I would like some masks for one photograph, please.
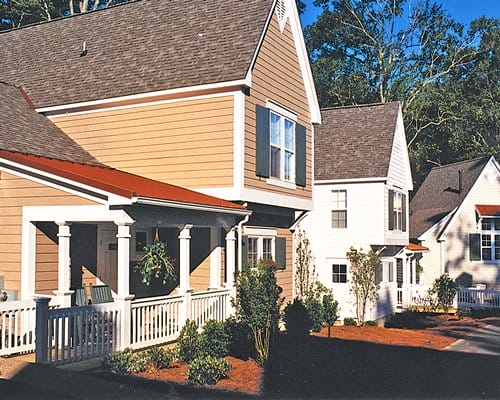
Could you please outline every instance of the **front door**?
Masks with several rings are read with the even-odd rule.
[[[113,291],[117,292],[117,276],[118,272],[117,245],[117,229],[116,225],[109,223],[111,224],[100,224],[98,231],[98,255],[97,276],[102,283],[110,286]]]

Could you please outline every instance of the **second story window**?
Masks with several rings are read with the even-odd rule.
[[[345,264],[332,264],[332,282],[335,283],[347,283],[347,265]]]
[[[295,122],[275,112],[270,111],[270,177],[280,179],[286,181],[293,181],[295,173],[294,169],[295,165]]]
[[[266,107],[256,105],[256,175],[263,178],[268,178],[267,183],[282,185],[293,190],[296,186],[306,187],[306,128],[297,122],[298,116],[290,111],[273,103],[268,102]]]
[[[388,224],[389,230],[392,230],[406,232],[406,195],[399,192],[392,190],[388,190]]]
[[[481,256],[482,260],[495,261],[500,261],[500,218],[486,218],[481,221]]]
[[[347,228],[347,194],[346,190],[332,190],[332,228]]]

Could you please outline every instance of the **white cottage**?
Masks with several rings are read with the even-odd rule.
[[[313,209],[299,224],[310,240],[320,281],[331,289],[341,308],[340,313],[342,318],[355,316],[355,299],[350,290],[350,272],[346,253],[351,246],[358,249],[379,251],[382,256],[382,263],[377,278],[380,282],[379,300],[370,309],[366,319],[377,319],[396,310],[398,303],[402,305],[405,298],[409,298],[411,284],[417,282],[416,261],[420,256],[422,248],[418,246],[409,246],[408,223],[408,192],[412,190],[412,179],[407,151],[403,119],[399,103],[393,103],[322,109],[322,124],[315,133],[315,176],[313,194],[314,204]]]
[[[429,248],[429,252],[423,258],[421,263],[424,271],[426,285],[431,285],[434,279],[446,272],[461,285],[466,287],[473,286],[485,287],[489,289],[500,289],[500,167],[494,156],[451,164],[432,169],[410,203],[410,234],[412,239]]]

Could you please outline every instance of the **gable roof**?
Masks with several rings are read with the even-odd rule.
[[[239,214],[247,214],[246,208],[242,205],[173,185],[157,181],[140,176],[107,167],[82,164],[23,154],[4,150],[0,150],[0,159],[8,160],[12,163],[0,162],[0,167],[13,168],[20,172],[13,163],[48,174],[102,191],[139,203],[150,200],[157,200],[168,205],[191,205],[203,207],[216,208],[218,212],[228,208]],[[39,174],[35,175],[40,178]]]
[[[400,108],[398,102],[322,109],[322,124],[315,129],[315,180],[327,180],[373,178],[387,177],[389,168],[393,142]]]
[[[476,159],[447,165],[439,167],[432,168],[410,203],[410,237],[414,239],[418,237],[449,214],[452,211],[459,207],[471,189],[491,157],[483,157]]]
[[[37,113],[32,107],[29,100],[22,90],[11,85],[0,82],[0,149],[43,156],[84,163],[99,164],[98,161],[58,128],[46,117]]]
[[[0,34],[0,79],[24,88],[36,107],[40,108],[184,87],[233,81],[245,79],[274,2],[270,0],[229,1],[225,0],[138,0],[122,5],[17,29]],[[80,56],[85,41],[88,55]]]

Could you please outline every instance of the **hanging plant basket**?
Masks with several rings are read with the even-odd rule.
[[[167,252],[167,245],[159,240],[158,228],[153,243],[144,247],[144,255],[135,269],[142,275],[142,283],[149,287],[153,280],[159,280],[165,285],[170,284],[175,282],[177,277],[175,271],[174,263],[175,259],[169,256]]]

